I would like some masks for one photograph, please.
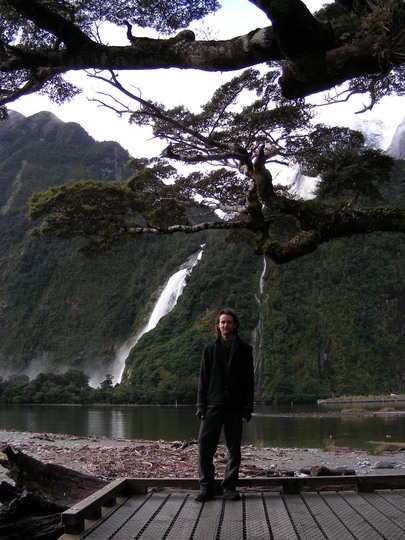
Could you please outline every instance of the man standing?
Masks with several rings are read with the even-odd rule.
[[[238,337],[239,322],[235,312],[225,308],[217,315],[215,323],[217,335],[217,339],[205,345],[201,362],[197,401],[197,415],[201,421],[198,440],[198,458],[200,491],[195,500],[202,502],[212,499],[215,495],[214,484],[215,470],[213,462],[223,424],[228,454],[228,458],[222,486],[225,498],[229,500],[237,500],[241,497],[236,490],[241,460],[242,425],[251,419],[254,397],[254,377],[252,347]]]

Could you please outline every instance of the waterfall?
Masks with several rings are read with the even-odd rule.
[[[263,387],[264,381],[264,366],[263,343],[263,328],[262,305],[267,298],[267,296],[264,291],[264,280],[267,269],[267,261],[265,255],[263,258],[263,269],[260,277],[259,286],[259,292],[256,296],[256,300],[259,308],[259,320],[257,325],[253,332],[252,342],[254,353],[254,360],[255,382],[257,390],[260,392]]]
[[[111,371],[115,383],[121,382],[122,376],[125,368],[125,364],[130,352],[144,334],[154,329],[162,317],[169,313],[175,306],[185,287],[187,278],[200,260],[203,253],[204,245],[202,245],[200,250],[189,257],[167,281],[162,288],[160,295],[153,308],[147,322],[135,336],[131,338],[117,351]]]

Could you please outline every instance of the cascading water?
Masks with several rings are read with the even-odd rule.
[[[264,291],[264,280],[267,269],[267,261],[265,256],[263,259],[263,270],[261,274],[259,285],[259,294],[255,296],[259,309],[259,321],[253,332],[252,342],[254,353],[254,359],[255,381],[256,387],[259,392],[263,388],[264,380],[264,366],[263,343],[263,328],[262,305],[267,298],[267,296]]]
[[[121,347],[117,352],[111,372],[115,383],[121,382],[126,360],[130,352],[144,334],[154,329],[162,317],[169,313],[175,306],[185,287],[187,276],[189,276],[202,257],[204,246],[203,244],[200,250],[188,258],[172,276],[166,282],[145,326],[132,338]]]

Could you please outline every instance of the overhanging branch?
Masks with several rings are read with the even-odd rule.
[[[193,225],[176,225],[164,228],[162,227],[128,227],[127,232],[132,235],[147,234],[153,234],[168,235],[181,232],[188,234],[194,233],[206,230],[221,230],[244,229],[249,229],[250,227],[248,220],[241,220],[239,221],[220,221],[206,222]]]
[[[36,0],[2,0],[35,25],[55,37],[55,42],[64,42],[66,49],[56,50],[42,46],[36,48],[11,50],[5,45],[0,63],[0,71],[12,73],[20,70],[57,69],[59,73],[75,70],[97,69],[102,70],[137,70],[167,68],[194,69],[206,71],[232,71],[267,62],[284,61],[280,83],[284,97],[295,99],[328,89],[360,76],[373,75],[391,71],[405,63],[405,56],[400,54],[392,58],[389,54],[383,63],[374,53],[374,46],[379,38],[371,32],[363,39],[345,45],[340,38],[340,30],[327,23],[320,22],[313,17],[303,2],[299,0],[250,0],[271,18],[273,26],[253,30],[246,35],[227,40],[196,41],[189,38],[190,31],[182,32],[174,37],[166,39],[155,39],[133,36],[131,46],[106,46],[92,39],[76,25]],[[404,15],[404,2],[398,2],[393,12],[393,18],[400,20]]]
[[[263,253],[278,264],[286,263],[305,255],[313,252],[322,244],[335,239],[352,236],[358,234],[369,234],[377,232],[388,232],[405,233],[405,209],[387,206],[352,209],[346,207],[333,213],[325,208],[325,221],[320,220],[320,213],[318,208],[317,215],[318,227],[310,230],[302,230],[295,236],[288,241],[283,243],[275,240],[268,241],[263,244]]]

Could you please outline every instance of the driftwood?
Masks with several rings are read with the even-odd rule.
[[[0,485],[0,539],[5,540],[55,540],[63,534],[63,529],[60,518],[61,512],[103,487],[107,482],[91,476],[67,468],[60,465],[46,464],[10,446],[1,449],[3,455],[0,460],[0,464],[8,470],[8,475],[15,483],[14,487],[10,482],[3,481]]]
[[[54,504],[26,491],[22,491],[12,487],[6,482],[0,483],[0,496],[2,503],[0,510],[0,537],[5,540],[39,539],[44,540],[52,540],[58,538],[63,532],[60,519],[60,515],[66,508]],[[4,501],[5,496],[12,497]]]
[[[310,476],[337,476],[352,475],[356,475],[355,469],[349,469],[344,467],[340,467],[332,469],[325,466],[315,466],[310,469]]]

